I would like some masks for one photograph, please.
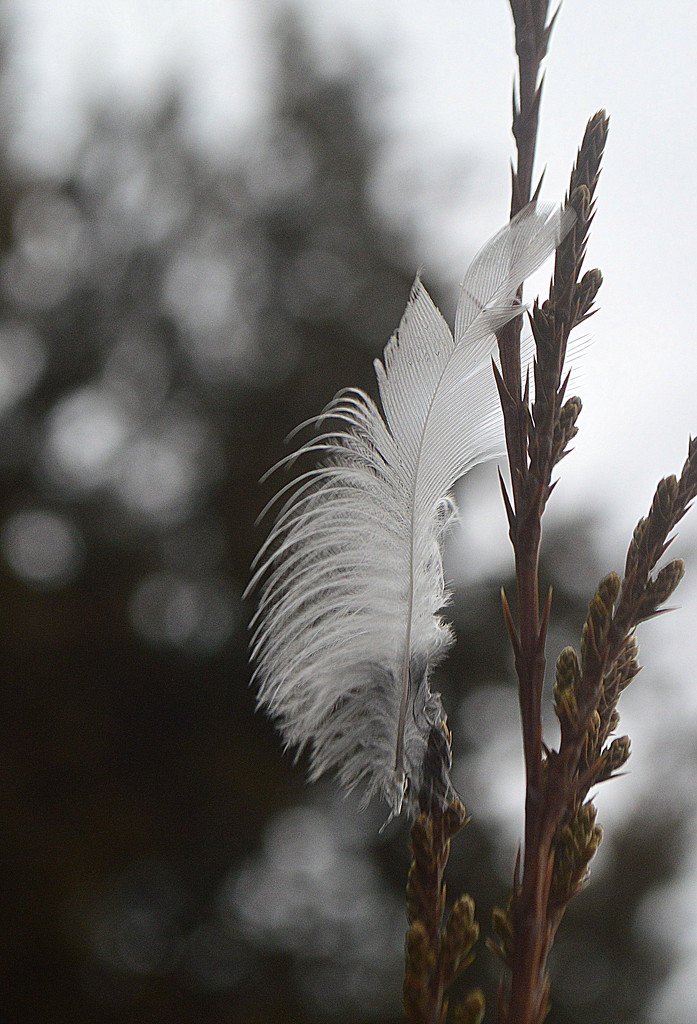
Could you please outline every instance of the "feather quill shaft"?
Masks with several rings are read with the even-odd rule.
[[[268,538],[257,557],[250,587],[259,589],[259,604],[252,621],[252,651],[259,702],[276,720],[288,746],[301,751],[309,747],[311,778],[333,769],[347,790],[366,783],[366,798],[380,791],[395,815],[405,806],[414,814],[420,800],[447,799],[450,793],[448,744],[443,742],[445,718],[439,694],[430,692],[429,676],[452,642],[452,631],[439,615],[447,600],[440,552],[443,533],[456,512],[449,494],[455,482],[475,465],[502,452],[503,431],[490,360],[496,349],[495,332],[522,311],[516,296],[520,285],[553,251],[573,223],[574,212],[531,204],[492,238],[475,257],[462,282],[453,335],[418,277],[399,327],[375,367],[383,414],[368,395],[354,388],[340,392],[315,422],[322,431],[280,464],[314,452],[320,463],[280,491],[282,504]]]

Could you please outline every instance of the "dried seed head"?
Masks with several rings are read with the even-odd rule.
[[[639,520],[633,532],[632,539],[629,545],[625,567],[625,578],[630,578],[633,574],[642,558],[645,554],[650,525],[649,521],[647,517],[642,517]]]
[[[601,718],[599,713],[596,709],[590,717],[589,728],[589,733],[594,737],[598,735],[602,724]]]
[[[668,600],[684,576],[684,563],[682,559],[675,559],[662,568],[653,580],[649,581],[646,590],[646,598],[653,604],[654,610]]]
[[[423,1019],[429,1005],[430,995],[430,983],[436,960],[436,956],[430,945],[426,926],[420,921],[416,921],[409,927],[406,937],[406,967],[403,988],[404,1006],[408,1020],[415,1021]]]
[[[622,691],[640,671],[640,667],[638,663],[638,645],[634,634],[630,634],[625,639],[621,650],[615,663],[614,670],[614,675],[618,688],[618,693]]]
[[[576,287],[577,316],[579,321],[586,317],[595,299],[603,281],[602,274],[599,269],[593,269],[586,272]]]
[[[590,190],[586,184],[581,184],[572,189],[569,199],[569,204],[573,206],[577,214],[578,221],[582,223],[588,219],[590,207],[592,200]]]
[[[467,894],[463,894],[456,901],[451,910],[445,930],[444,937],[451,935],[461,944],[464,936],[471,934],[473,930],[479,931],[474,920],[474,900]]]
[[[567,690],[562,693],[555,693],[555,697],[554,704],[555,712],[560,723],[565,729],[573,729],[576,725],[578,721],[578,706],[574,692],[571,690]]]
[[[421,921],[416,921],[407,931],[406,939],[407,953],[411,962],[416,966],[421,965],[427,965],[430,969],[435,961],[435,957],[430,947],[428,933],[425,924]]]
[[[603,778],[608,778],[617,771],[625,764],[629,757],[631,752],[631,742],[629,736],[625,735],[614,739],[604,753],[604,769],[606,773]]]
[[[681,506],[680,486],[675,476],[671,475],[661,480],[657,486],[648,515],[637,523],[628,554],[627,567],[643,576],[647,575],[665,549],[667,535],[684,513],[684,505]],[[624,575],[629,576],[629,570]]]
[[[433,845],[434,841],[433,832],[433,819],[429,816],[422,813],[415,820],[411,832],[411,845],[414,861],[418,863],[430,860],[433,855]]]
[[[443,828],[445,837],[448,839],[452,838],[466,823],[468,819],[466,809],[464,805],[456,796],[447,807],[443,813]]]
[[[604,678],[598,708],[603,725],[605,736],[609,735],[617,726],[619,722],[619,716],[615,708],[620,695],[625,688],[638,673],[640,669],[637,659],[638,648],[634,634],[629,634],[624,640],[617,656],[607,671]]]
[[[453,1014],[453,1024],[479,1024],[483,1021],[485,1009],[485,998],[483,993],[480,989],[476,989],[467,994],[464,1000],[455,1007]]]
[[[609,614],[611,612],[620,590],[620,580],[616,573],[611,572],[601,579],[596,594],[600,597]]]
[[[490,950],[498,955],[505,964],[509,965],[513,962],[514,950],[514,931],[509,908],[494,907],[492,914],[492,929],[497,941],[488,940],[487,945]]]
[[[561,724],[572,726],[577,722],[578,714],[578,707],[576,695],[580,679],[580,669],[576,654],[572,647],[565,647],[558,657],[556,665],[556,674],[553,692],[555,712]]]
[[[579,431],[575,425],[582,408],[581,398],[572,395],[561,407],[558,420],[555,428],[553,445],[555,453],[555,463],[559,462],[564,456],[568,445]]]
[[[556,678],[555,685],[556,689],[563,692],[570,689],[575,690],[580,679],[580,669],[577,657],[573,647],[568,646],[561,651],[558,657],[556,665]]]
[[[474,918],[474,902],[469,895],[463,893],[454,904],[441,937],[441,954],[440,958],[441,970],[444,985],[448,986],[458,972],[472,961],[471,950],[479,935],[479,927]]]
[[[597,812],[595,807],[590,801],[578,808],[574,817],[563,827],[554,847],[555,860],[552,877],[551,894],[551,901],[558,906],[563,906],[583,887],[588,877],[588,865],[595,854],[602,838],[602,830],[595,822]]]
[[[581,656],[582,664],[586,664],[589,655],[598,656],[611,622],[614,605],[620,590],[620,580],[615,572],[607,574],[601,581],[589,605],[588,614],[582,631],[581,648]]]

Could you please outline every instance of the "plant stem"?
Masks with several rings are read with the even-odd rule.
[[[544,628],[541,629],[538,572],[543,498],[528,472],[528,401],[521,382],[520,341],[522,321],[518,318],[501,331],[499,338],[502,402],[511,479],[513,515],[509,515],[510,534],[515,556],[517,592],[517,641],[514,645],[518,680],[526,778],[525,829],[522,878],[516,881],[512,906],[512,921],[515,939],[511,969],[511,989],[507,1006],[500,1004],[501,1024],[538,1024],[546,1004],[545,962],[550,939],[547,911],[551,874],[551,844],[556,826],[542,800],[542,741],[541,698],[545,667]],[[548,0],[510,0],[515,26],[519,73],[519,95],[514,100],[513,132],[517,150],[517,162],[512,175],[511,217],[520,211],[531,199],[541,91],[540,66],[545,54],[551,26],[547,24]]]

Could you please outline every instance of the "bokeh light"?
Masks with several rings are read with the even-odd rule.
[[[401,902],[386,893],[382,879],[359,836],[338,828],[337,813],[345,813],[344,809],[330,804],[327,808],[298,806],[280,813],[268,824],[259,856],[231,873],[222,891],[222,916],[251,943],[282,950],[295,957],[297,981],[315,1011],[333,1019],[349,1021],[365,1013],[376,1019],[392,1015],[399,988],[404,930]]]
[[[178,647],[209,655],[221,649],[235,631],[240,618],[239,599],[225,579],[208,576],[198,579],[185,577],[167,572],[157,572],[146,576],[133,593],[129,608],[131,621],[137,633],[148,642],[158,645]]]
[[[64,516],[47,510],[35,509],[18,512],[4,521],[0,534],[3,557],[16,575],[29,584],[53,589],[65,586],[74,579],[81,561],[81,542],[76,527]]]
[[[47,470],[59,485],[78,490],[90,490],[107,483],[117,458],[131,429],[128,415],[116,396],[103,387],[90,385],[60,399],[48,417],[45,455]]]

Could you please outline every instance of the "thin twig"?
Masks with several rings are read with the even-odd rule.
[[[455,978],[472,960],[472,948],[480,932],[474,918],[474,901],[465,893],[456,900],[443,927],[446,893],[443,877],[449,855],[450,839],[466,822],[465,808],[455,798],[448,806],[433,803],[417,817],[411,831],[412,861],[407,882],[407,914],[409,926],[406,937],[406,963],[403,992],[406,1024],[445,1024],[448,1011],[446,992]],[[463,1024],[478,1024],[483,1014],[484,1001],[480,990],[473,990],[457,1009],[458,1019]]]
[[[538,1024],[546,1013],[548,998],[546,959],[556,925],[548,910],[554,867],[554,841],[566,811],[564,786],[551,795],[542,734],[541,699],[545,668],[545,648],[549,601],[541,612],[539,592],[539,557],[542,515],[553,486],[550,475],[574,434],[580,404],[575,397],[564,403],[566,383],[561,377],[569,332],[587,315],[601,281],[597,272],[578,281],[592,214],[592,198],[607,130],[607,119],[600,113],[588,126],[566,202],[576,210],[577,223],[559,250],[549,300],[541,307],[535,306],[531,318],[537,353],[534,366],[535,400],[530,408],[527,387],[522,388],[520,354],[521,320],[508,325],[499,335],[501,371],[496,377],[502,405],[511,478],[511,496],[505,495],[510,534],[515,556],[517,591],[517,625],[505,605],[508,633],[516,638],[514,657],[518,680],[526,779],[525,834],[521,878],[516,877],[506,927],[499,920],[499,948],[511,970],[510,997],[499,1001],[499,1024]],[[514,99],[513,129],[518,159],[513,169],[511,212],[514,216],[531,198],[542,82],[539,71],[547,49],[554,18],[547,22],[549,0],[510,0],[515,26],[519,73],[519,93]]]

